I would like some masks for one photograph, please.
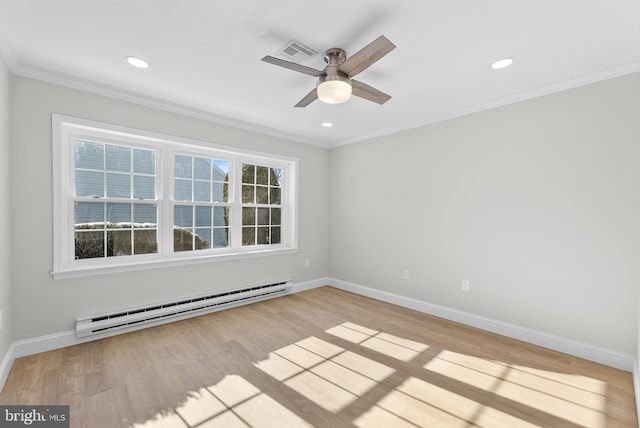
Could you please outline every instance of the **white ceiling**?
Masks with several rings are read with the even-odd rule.
[[[0,51],[12,72],[269,134],[326,147],[337,146],[640,70],[640,0],[326,0],[313,2],[297,0],[248,0],[226,1],[188,0],[0,0]],[[398,47],[357,77],[394,97],[382,106],[356,97],[341,105],[328,105],[316,101],[306,108],[292,107],[315,86],[315,78],[260,61],[264,55],[271,55],[293,38],[322,53],[327,48],[340,46],[350,55],[383,34]],[[150,69],[136,70],[123,60],[130,54],[149,60]],[[494,72],[489,64],[502,57],[515,57],[514,66]],[[321,53],[301,63],[321,70],[324,65]],[[333,128],[322,128],[322,122],[334,122]]]

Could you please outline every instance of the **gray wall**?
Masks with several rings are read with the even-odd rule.
[[[331,153],[330,275],[334,278],[627,353],[636,355],[638,295],[640,272],[640,74],[635,74],[335,149]],[[461,292],[461,279],[470,280],[471,291]],[[402,270],[409,270],[410,280],[402,280]]]
[[[328,276],[328,169],[329,153],[325,149],[248,132],[18,76],[14,76],[12,86],[12,130],[11,163],[18,166],[11,173],[12,193],[11,197],[12,231],[13,299],[15,303],[15,341],[73,329],[77,317],[173,299],[275,280],[291,278],[296,283]],[[299,159],[299,252],[294,254],[261,257],[236,261],[221,262],[54,281],[51,276],[52,260],[51,113],[56,113],[269,153],[285,155]],[[311,268],[304,268],[304,259],[311,259]]]
[[[10,198],[10,121],[10,75],[1,55],[0,57],[0,201],[4,201],[0,205],[0,311],[4,311],[3,320],[3,328],[0,332],[0,361],[1,361],[13,339],[11,319],[12,306],[11,301],[11,258],[10,233],[11,227],[10,206],[7,202]]]

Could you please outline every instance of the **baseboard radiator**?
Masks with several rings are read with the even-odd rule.
[[[78,338],[105,333],[117,330],[130,329],[136,329],[200,315],[255,302],[287,294],[291,291],[291,280],[254,286],[207,295],[203,295],[154,305],[77,319],[76,328],[76,334]]]

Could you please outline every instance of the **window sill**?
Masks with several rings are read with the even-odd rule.
[[[198,256],[178,257],[171,259],[157,259],[142,261],[128,262],[98,266],[94,265],[77,266],[67,267],[55,270],[51,273],[54,280],[68,279],[91,276],[145,270],[185,266],[197,264],[220,262],[235,260],[249,259],[251,258],[289,254],[298,252],[298,248],[284,248],[280,249],[262,249],[246,252]]]

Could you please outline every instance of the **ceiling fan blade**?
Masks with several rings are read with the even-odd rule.
[[[305,107],[318,98],[316,88],[315,88],[311,91],[297,103],[294,107]]]
[[[381,36],[348,58],[339,68],[339,70],[347,74],[348,76],[353,77],[367,68],[397,47],[384,36]]]
[[[382,105],[390,99],[391,99],[391,96],[366,84],[356,80],[352,80],[352,94],[354,95],[368,100]]]
[[[316,69],[295,63],[277,58],[272,56],[267,55],[261,60],[266,62],[289,69],[296,71],[313,76],[318,77],[324,74],[324,72]]]

